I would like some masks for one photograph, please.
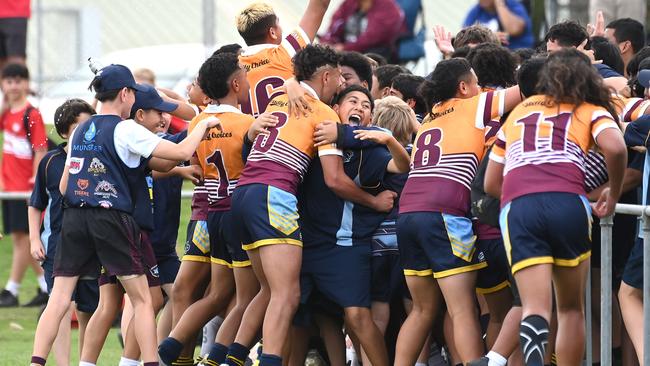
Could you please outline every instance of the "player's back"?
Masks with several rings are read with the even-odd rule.
[[[503,114],[505,91],[482,93],[472,98],[464,99],[453,98],[435,105],[429,115],[423,122],[416,136],[411,157],[411,170],[400,200],[400,212],[440,212],[463,216],[469,212],[470,186],[480,161],[484,155],[485,127],[491,120]]]
[[[536,95],[525,100],[513,110],[498,135],[493,152],[492,159],[505,164],[502,202],[506,203],[525,194],[541,192],[567,192],[585,195],[585,158],[597,135],[606,128],[618,128],[611,115],[605,108],[586,103],[577,107],[571,104],[561,104],[549,103],[546,96]]]
[[[202,113],[193,119],[190,125],[191,131],[199,121],[213,116],[218,118],[221,122],[222,132],[215,128],[209,130],[205,139],[199,144],[196,153],[204,175],[204,184],[208,193],[209,210],[229,210],[231,202],[230,198],[239,179],[244,166],[242,152],[244,137],[254,120],[252,116],[241,113],[236,107],[225,105],[209,105]]]
[[[326,120],[339,122],[338,116],[328,105],[313,97],[306,97],[313,111],[308,117],[297,118],[288,114],[288,99],[286,95],[280,95],[270,102],[266,111],[279,118],[276,126],[269,129],[269,134],[259,134],[256,139],[239,182],[240,185],[259,183],[270,185],[292,193],[296,194],[298,184],[302,181],[312,159],[318,150],[319,154],[330,153],[335,149],[332,145],[321,146],[317,149],[314,145],[313,135],[316,125]]]
[[[247,73],[247,78],[250,85],[249,102],[241,104],[242,112],[256,116],[264,112],[270,100],[284,93],[281,89],[285,81],[293,76],[292,58],[295,53],[309,44],[309,39],[302,29],[298,28],[283,39],[280,45],[268,44],[263,44],[251,46],[245,49],[239,58]]]

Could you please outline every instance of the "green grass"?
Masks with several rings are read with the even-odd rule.
[[[7,309],[0,309],[0,366],[27,365],[31,356],[34,334],[36,328],[38,312],[38,308],[11,308]],[[122,351],[117,339],[117,329],[112,329],[107,339],[98,362],[99,365],[117,365]],[[8,278],[11,264],[12,244],[10,238],[6,236],[0,242],[0,287],[3,288]],[[20,301],[27,302],[35,293],[37,286],[36,277],[30,268],[26,274],[21,288]],[[178,239],[177,251],[181,253],[190,212],[190,200],[184,199],[182,203],[182,211]],[[72,335],[71,365],[78,365],[78,330],[74,329]],[[54,364],[53,354],[49,356],[50,364]],[[191,189],[191,184],[185,184],[184,189]],[[0,146],[2,141],[0,133]]]

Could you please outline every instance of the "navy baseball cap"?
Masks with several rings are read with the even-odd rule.
[[[132,107],[131,114],[135,113],[139,109],[147,110],[152,109],[164,112],[172,112],[177,109],[178,105],[177,104],[164,101],[158,93],[158,91],[153,87],[149,85],[138,85],[144,90],[137,90],[135,94],[135,102]]]
[[[99,92],[104,92],[114,90],[119,90],[126,87],[140,91],[144,91],[143,85],[137,84],[130,70],[126,66],[115,64],[111,64],[99,70],[95,76],[101,80],[101,86],[94,91]]]
[[[637,79],[640,85],[642,85],[645,89],[650,88],[650,69],[644,69],[639,71],[637,75]]]

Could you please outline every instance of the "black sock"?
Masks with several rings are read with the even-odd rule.
[[[226,357],[225,364],[232,366],[242,366],[244,365],[250,351],[249,348],[241,344],[234,342],[228,349],[228,353]]]
[[[226,356],[228,352],[228,347],[219,343],[215,343],[211,348],[206,362],[208,366],[217,366],[221,364],[226,360]]]
[[[549,328],[548,322],[545,319],[538,315],[530,315],[522,320],[520,326],[520,343],[522,348],[524,360],[527,366],[544,366],[544,359],[545,349],[548,342]]]
[[[46,364],[46,360],[47,359],[35,356],[34,356],[31,357],[31,362],[32,364],[36,364],[44,366]]]

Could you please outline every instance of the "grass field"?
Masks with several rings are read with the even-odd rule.
[[[0,309],[0,366],[27,365],[31,356],[34,333],[37,324],[38,308],[10,308],[8,309]],[[121,349],[116,335],[118,329],[112,329],[109,335],[97,365],[117,365],[121,354]],[[12,246],[11,242],[6,235],[0,242],[0,285],[3,289],[8,278],[11,264]],[[36,277],[30,268],[26,275],[21,288],[20,302],[28,302],[35,293],[37,286]],[[182,211],[177,250],[181,253],[190,209],[190,200],[184,199],[182,203]],[[72,335],[71,365],[78,365],[78,351],[77,347],[78,331],[74,329]],[[55,364],[51,354],[49,364]],[[186,184],[184,189],[191,189],[191,185]]]

